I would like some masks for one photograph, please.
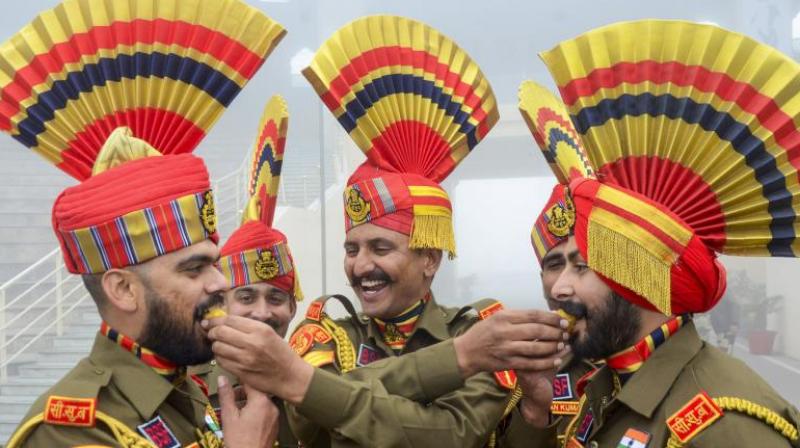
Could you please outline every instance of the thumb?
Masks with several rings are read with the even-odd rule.
[[[236,407],[234,393],[229,381],[224,375],[220,375],[217,379],[218,391],[218,396],[220,404],[223,426],[226,421],[234,419],[238,413],[238,408]]]

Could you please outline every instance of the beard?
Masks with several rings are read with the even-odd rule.
[[[190,322],[186,322],[179,319],[180,314],[171,309],[167,300],[159,296],[147,283],[143,281],[146,289],[145,298],[148,308],[148,316],[139,341],[140,345],[152,351],[179,366],[187,366],[201,364],[211,361],[214,355],[211,349],[211,343],[202,332],[197,329],[201,320],[207,309],[216,304],[224,302],[221,294],[212,294],[196,306]]]
[[[587,310],[584,306],[584,313],[586,321],[586,331],[583,337],[576,333],[570,337],[570,344],[576,359],[590,359],[595,360],[604,359],[631,346],[637,342],[637,337],[641,328],[641,310],[635,305],[629,302],[613,291],[609,295],[605,308],[594,310]]]

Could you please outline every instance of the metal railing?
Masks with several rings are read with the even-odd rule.
[[[60,248],[56,248],[0,286],[0,384],[7,382],[10,368],[14,362],[21,362],[25,355],[43,347],[47,336],[56,337],[62,336],[71,316],[85,304],[91,307],[86,311],[95,310],[79,276],[70,274],[65,268]],[[219,219],[218,228],[221,233],[227,234],[238,225],[245,203],[248,179],[247,162],[246,158],[236,170],[212,182],[216,202],[215,206]]]

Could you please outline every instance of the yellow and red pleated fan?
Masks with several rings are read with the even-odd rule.
[[[288,127],[289,114],[285,99],[279,95],[274,95],[266,105],[259,124],[257,137],[254,143],[253,154],[250,171],[249,192],[250,197],[248,205],[243,216],[243,222],[251,220],[259,220],[271,227],[273,222],[279,188],[281,171]]]
[[[577,213],[575,236],[591,267],[617,284],[615,290],[666,313],[705,312],[718,301],[725,287],[724,268],[716,262],[714,251],[734,255],[797,256],[798,177],[800,136],[796,124],[800,102],[793,101],[800,86],[800,66],[787,56],[748,37],[710,25],[678,21],[646,20],[606,26],[562,43],[541,55],[557,84],[598,179],[572,180],[570,187]]]
[[[344,26],[325,41],[303,73],[339,122],[350,135],[372,164],[384,171],[417,174],[440,183],[479,141],[483,139],[499,118],[495,96],[488,82],[475,62],[450,39],[424,23],[398,16],[378,15],[358,19]]]
[[[746,36],[711,25],[679,21],[647,20],[605,26],[564,42],[541,55],[553,75],[598,177],[640,194],[667,208],[689,227],[713,250],[731,255],[798,256],[798,169],[800,165],[800,102],[796,100],[800,85],[800,66],[789,57]]]
[[[285,235],[273,227],[273,223],[288,128],[289,114],[285,99],[279,95],[274,95],[266,105],[261,117],[254,145],[248,188],[250,197],[242,219],[242,225],[234,231],[220,250],[219,266],[223,274],[228,280],[230,288],[234,288],[260,282],[265,282],[290,293],[295,300],[303,300],[303,295],[293,258]]]
[[[594,172],[580,138],[563,103],[550,92],[547,88],[532,81],[524,81],[520,86],[518,94],[519,98],[519,109],[535,140],[560,183],[568,184],[570,179],[577,177],[588,177],[593,176]]]
[[[321,46],[304,74],[336,118],[367,157],[367,161],[351,177],[345,192],[346,230],[366,222],[408,235],[410,248],[433,248],[449,251],[451,258],[456,253],[452,221],[452,207],[447,194],[439,184],[487,134],[499,118],[496,100],[490,85],[475,62],[451,40],[427,25],[407,18],[381,15],[358,19],[341,28]]]
[[[187,153],[193,150],[285,34],[283,27],[259,11],[238,0],[66,0],[51,10],[45,11],[0,47],[0,128],[78,180],[89,178],[98,152],[114,129],[124,127],[131,129],[133,134],[163,154]]]

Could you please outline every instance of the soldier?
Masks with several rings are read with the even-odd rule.
[[[215,208],[207,170],[202,159],[190,154],[243,85],[248,81],[283,34],[282,28],[260,12],[236,0],[201,0],[197,5],[202,15],[175,0],[157,2],[130,0],[109,4],[88,0],[69,0],[42,14],[0,48],[6,67],[2,89],[6,104],[2,112],[3,130],[81,181],[60,193],[53,206],[52,221],[68,271],[80,275],[103,320],[90,354],[32,405],[31,409],[8,443],[9,447],[29,446],[220,447],[219,423],[202,390],[186,376],[186,366],[209,361],[213,354],[200,322],[207,309],[221,301],[226,280],[214,265],[218,258]],[[264,394],[246,389],[248,404],[238,410],[230,386],[221,380],[220,397],[226,424],[231,431],[226,441],[228,447],[263,447],[273,441],[278,411]],[[220,52],[200,39],[184,39],[186,35],[205,36],[236,50],[235,55]],[[252,33],[242,33],[238,20],[221,23],[216,18],[222,15],[247,18]]]
[[[282,338],[286,336],[289,324],[296,312],[297,302],[303,298],[296,267],[285,235],[272,226],[276,205],[288,125],[288,112],[285,100],[276,94],[267,104],[260,122],[253,152],[249,190],[250,198],[242,216],[242,224],[230,237],[220,250],[220,267],[230,289],[225,292],[225,308],[228,314],[252,319],[267,324]],[[217,379],[220,375],[226,376],[232,385],[239,381],[213,361],[190,369],[190,373],[197,374],[207,388],[212,405],[218,408]],[[297,447],[298,443],[291,431],[282,401],[275,399],[280,411],[277,447]]]
[[[566,261],[552,286],[551,297],[579,317],[570,343],[576,357],[606,360],[605,365],[578,383],[580,410],[569,426],[563,446],[692,447],[748,446],[769,447],[798,446],[798,412],[750,368],[699,338],[691,314],[709,311],[721,298],[726,286],[726,273],[715,252],[742,255],[797,256],[797,191],[784,188],[797,180],[798,169],[790,163],[784,135],[796,134],[797,108],[775,94],[800,79],[798,66],[772,48],[714,26],[670,21],[639,21],[605,27],[561,44],[543,55],[574,118],[576,132],[564,132],[557,114],[537,113],[541,127],[554,143],[542,148],[560,180],[568,182],[562,222],[554,223],[569,239],[551,250]],[[553,390],[541,386],[552,380],[541,373],[518,373],[525,393],[520,414],[532,425],[546,430],[530,432],[526,444],[556,446],[556,435],[542,397]],[[772,76],[743,78],[740,62],[751,59]],[[521,96],[545,97],[543,90],[524,87]],[[770,105],[768,112],[751,115],[761,103]],[[609,42],[615,43],[613,52],[598,57]],[[732,95],[732,91],[748,91],[744,96]],[[790,128],[776,127],[777,122],[790,124]]]
[[[574,312],[569,303],[565,304],[553,298],[550,291],[567,264],[563,253],[551,249],[567,242],[567,236],[548,224],[562,217],[567,210],[564,185],[558,184],[554,189],[550,198],[535,222],[531,235],[533,247],[541,268],[541,278],[544,296],[549,309],[556,310],[564,308]],[[553,417],[549,425],[556,427],[559,441],[563,441],[568,425],[577,413],[579,408],[577,382],[599,366],[589,360],[569,355],[563,359],[563,363],[553,379],[552,403],[550,407],[550,413]],[[512,415],[509,427],[502,441],[502,446],[519,446],[528,443],[524,420],[518,411]]]
[[[327,105],[369,158],[352,176],[344,193],[346,214],[345,271],[364,311],[358,314],[346,298],[335,296],[349,312],[349,319],[333,320],[323,311],[328,296],[311,303],[306,318],[290,338],[294,358],[276,346],[266,349],[275,338],[261,324],[231,317],[210,332],[218,361],[241,378],[294,404],[289,416],[296,435],[308,446],[428,446],[432,443],[453,447],[480,446],[494,443],[493,429],[513,407],[511,393],[515,386],[513,372],[480,373],[461,363],[451,339],[465,332],[473,323],[501,309],[499,302],[488,300],[458,309],[439,306],[430,289],[445,250],[453,257],[455,249],[450,202],[440,183],[498,120],[493,93],[476,65],[450,40],[421,23],[392,16],[375,16],[357,20],[340,30],[324,44],[305,73]],[[545,324],[526,347],[526,353],[549,356],[555,353],[563,333],[557,315],[542,313]],[[348,47],[351,60],[338,59],[340,43]],[[438,60],[447,57],[460,61],[452,70]],[[402,35],[421,40],[404,49]],[[404,358],[417,351],[420,356],[405,361],[389,362],[389,358]],[[410,75],[420,68],[426,75]],[[308,365],[298,364],[301,355]],[[417,50],[415,58],[405,57]]]

